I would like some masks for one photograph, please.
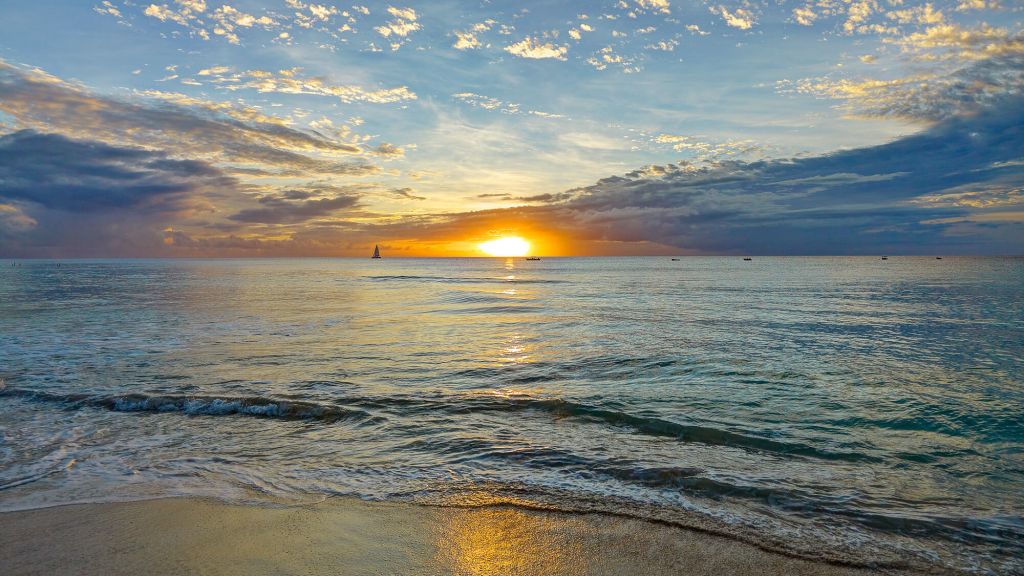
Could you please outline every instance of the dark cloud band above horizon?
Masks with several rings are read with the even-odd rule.
[[[0,93],[17,96],[0,107],[32,127],[0,134],[0,256],[308,256],[362,254],[368,244],[392,241],[433,246],[497,230],[560,237],[564,253],[644,252],[784,254],[955,253],[1019,254],[1024,243],[1024,98],[1004,94],[997,103],[971,107],[915,134],[883,144],[806,157],[751,161],[684,162],[640,168],[575,189],[507,198],[525,205],[505,209],[396,215],[365,210],[368,197],[394,202],[424,202],[412,188],[336,179],[365,177],[356,166],[309,153],[306,139],[319,137],[259,123],[259,136],[223,118],[214,122],[186,108],[161,111],[97,96],[53,80],[8,69],[0,81]],[[151,136],[150,146],[115,142],[135,121]],[[186,125],[189,130],[213,130],[199,140],[174,146]],[[51,100],[26,112],[32,96]],[[109,120],[90,137],[90,128]],[[294,176],[278,181],[283,171]]]

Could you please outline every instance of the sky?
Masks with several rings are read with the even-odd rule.
[[[163,257],[368,256],[376,244],[385,256],[481,256],[480,243],[509,235],[527,238],[537,255],[794,254],[1024,254],[1024,3],[1017,0],[744,0],[472,1],[324,3],[294,0],[34,1],[2,0],[0,23],[0,257]]]

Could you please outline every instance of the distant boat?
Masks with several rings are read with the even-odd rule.
[[[670,260],[674,261],[678,261],[681,259],[677,258],[673,258]]]
[[[381,257],[379,252],[379,248],[376,244],[373,252],[372,259],[380,259]]]
[[[539,261],[542,259],[539,257],[528,257],[524,259],[528,261]]]
[[[943,258],[941,257],[937,257],[934,259],[940,260]]]
[[[882,259],[880,260],[887,260],[888,258],[884,256],[880,258]]]
[[[743,260],[746,261],[752,261],[752,258],[748,257],[744,257]]]

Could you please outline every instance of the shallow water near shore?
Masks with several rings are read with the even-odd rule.
[[[266,504],[260,506],[240,505],[195,498],[171,498],[128,502],[84,504],[0,513],[0,570],[6,576],[52,576],[56,574],[99,574],[110,576],[153,574],[280,575],[284,574],[366,576],[394,574],[425,576],[468,576],[506,574],[521,576],[815,576],[870,576],[873,571],[806,561],[766,552],[733,540],[633,519],[597,514],[565,514],[521,509],[513,506],[440,507],[336,497],[314,505]]]
[[[27,261],[0,269],[0,510],[177,495],[213,496],[232,501],[313,501],[335,494],[456,506],[506,503],[532,508],[622,514],[711,531],[791,554],[877,567],[939,567],[975,573],[1021,573],[1024,560],[1024,258],[721,258],[392,259]]]

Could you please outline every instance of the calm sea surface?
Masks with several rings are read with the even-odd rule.
[[[730,258],[470,259],[27,261],[0,269],[0,510],[170,495],[210,495],[243,502],[307,502],[338,494],[448,505],[514,504],[562,510],[614,512],[716,531],[790,553],[883,566],[937,566],[977,573],[1024,573],[1024,260],[1007,258]]]

